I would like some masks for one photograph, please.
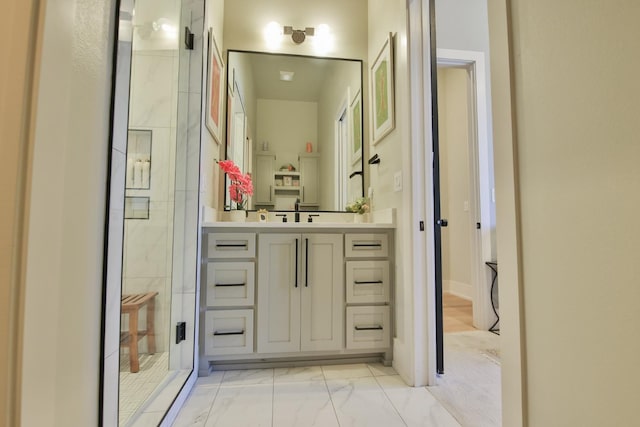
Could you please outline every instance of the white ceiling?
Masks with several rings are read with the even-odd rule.
[[[331,69],[338,60],[295,56],[254,53],[231,53],[235,55],[239,54],[251,56],[250,62],[253,70],[254,89],[257,98],[317,102],[320,96],[320,90],[323,85],[324,80],[331,77]],[[292,71],[295,73],[293,82],[280,81],[280,71]],[[353,66],[360,66],[355,61]]]

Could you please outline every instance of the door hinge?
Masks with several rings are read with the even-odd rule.
[[[184,31],[185,37],[185,48],[188,50],[193,50],[194,48],[194,34],[190,31],[189,27],[185,27],[185,33]]]
[[[424,221],[419,221],[419,229],[420,231],[424,231]]]
[[[481,229],[481,224],[482,223],[478,222],[476,224],[476,229]]]
[[[176,344],[178,344],[182,341],[186,339],[186,322],[178,322],[176,326]]]

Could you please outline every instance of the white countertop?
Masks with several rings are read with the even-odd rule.
[[[299,212],[300,222],[294,222],[295,212],[268,212],[268,222],[259,222],[255,211],[249,212],[246,222],[224,221],[230,218],[227,212],[214,213],[213,211],[203,215],[206,220],[201,224],[201,228],[233,228],[256,229],[396,229],[396,213],[395,208],[386,208],[388,209],[377,210],[363,217],[356,217],[363,220],[367,219],[371,222],[353,222],[356,218],[353,213],[339,212],[317,212],[309,211]],[[286,223],[282,222],[281,214],[286,214],[288,219]],[[313,215],[313,222],[307,222],[309,215]],[[211,221],[216,218],[224,220],[221,221]]]
[[[206,222],[202,224],[202,228],[214,227],[217,228],[222,228],[275,229],[298,229],[302,228],[323,229],[391,229],[396,228],[395,224],[389,223],[343,223],[321,222],[315,222],[311,223],[305,222],[266,222],[232,222],[221,221],[217,222]]]

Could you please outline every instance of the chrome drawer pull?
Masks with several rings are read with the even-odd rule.
[[[355,326],[355,330],[359,331],[366,330],[383,330],[383,327],[380,325],[374,325],[370,326]]]
[[[236,335],[242,335],[246,332],[243,330],[232,330],[230,331],[216,331],[212,334],[215,336],[219,336]]]
[[[230,243],[229,244],[225,244],[219,243],[221,244],[216,244],[216,247],[219,248],[245,248],[247,247],[247,243],[234,244]]]
[[[226,284],[220,283],[216,283],[215,286],[218,287],[239,287],[247,285],[244,283],[224,283]]]
[[[374,281],[354,281],[355,286],[356,285],[369,284],[381,284],[384,282],[381,280],[378,280]]]

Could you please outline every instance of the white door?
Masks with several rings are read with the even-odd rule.
[[[299,160],[300,164],[301,181],[302,188],[301,203],[304,205],[309,205],[314,206],[319,204],[320,195],[319,186],[319,158],[314,155],[312,156],[300,156]]]
[[[255,189],[254,196],[255,204],[260,205],[266,205],[273,204],[272,197],[272,191],[274,172],[274,156],[272,155],[256,154],[256,176],[254,177]]]
[[[344,271],[342,234],[304,234],[302,238],[302,253],[303,257],[301,273],[302,277],[301,314],[301,351],[340,350],[343,345],[344,322],[343,317],[344,295]]]
[[[297,234],[261,234],[259,238],[258,254],[259,258],[258,278],[257,341],[257,351],[261,353],[296,352],[300,351],[300,317],[301,263],[300,254],[301,236]]]

